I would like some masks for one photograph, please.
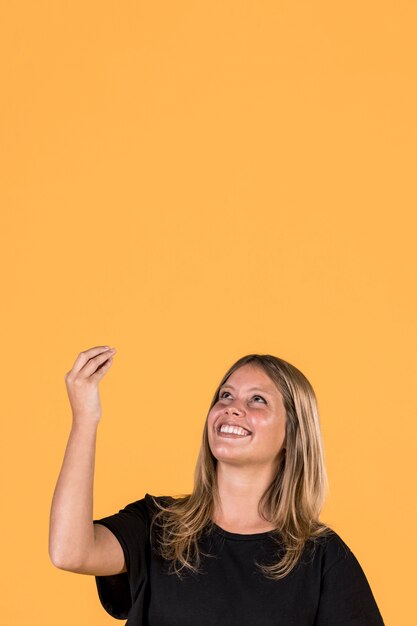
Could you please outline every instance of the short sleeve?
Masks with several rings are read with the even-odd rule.
[[[100,519],[94,519],[92,523],[105,525],[116,537],[119,541],[123,550],[126,563],[127,571],[119,574],[95,577],[98,594],[103,608],[113,617],[119,619],[127,619],[132,605],[143,595],[147,580],[147,550],[149,523],[149,516],[147,502],[149,494],[143,498],[128,504],[117,513]]]
[[[338,559],[329,566],[323,573],[319,605],[316,617],[315,626],[368,626],[384,626],[384,622],[365,574],[356,557],[343,541],[339,539],[338,554]]]

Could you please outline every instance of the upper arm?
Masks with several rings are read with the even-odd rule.
[[[127,571],[126,563],[124,553],[121,544],[112,531],[104,525],[98,523],[94,523],[94,532],[95,540],[93,549],[86,556],[82,564],[76,567],[64,568],[72,572],[97,576],[104,576],[122,573]]]
[[[349,550],[345,556],[332,565],[324,575],[322,580],[321,595],[318,610],[316,617],[315,626],[329,626],[335,624],[339,626],[385,626],[374,596],[366,576],[355,555]]]
[[[94,545],[83,557],[80,562],[68,566],[64,564],[62,568],[74,572],[88,574],[98,577],[102,580],[120,574],[124,578],[124,574],[128,573],[130,581],[135,581],[141,574],[142,569],[146,563],[146,547],[149,531],[148,526],[149,522],[148,501],[153,497],[147,494],[144,498],[130,503],[116,513],[97,519],[93,519],[94,535]]]

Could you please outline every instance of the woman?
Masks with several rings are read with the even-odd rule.
[[[318,520],[328,489],[316,397],[310,383],[296,367],[274,356],[253,354],[242,357],[228,369],[216,391],[207,416],[191,494],[175,498],[148,494],[108,517],[92,520],[94,463],[96,432],[101,415],[98,384],[111,365],[114,351],[101,346],[80,353],[71,371],[66,374],[66,383],[73,414],[73,426],[52,503],[49,552],[53,565],[68,571],[94,575],[102,605],[113,618],[126,619],[128,626],[214,626],[367,626],[384,624],[365,574],[352,551],[335,531]]]

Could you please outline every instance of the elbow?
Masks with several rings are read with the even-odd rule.
[[[63,555],[49,551],[49,557],[52,564],[57,568],[66,571],[76,571],[78,566],[78,565],[71,561]]]
[[[66,566],[64,560],[57,555],[53,553],[49,552],[49,557],[51,562],[54,566],[55,567],[59,569],[66,569]]]

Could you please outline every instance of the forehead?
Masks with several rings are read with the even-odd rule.
[[[220,389],[229,388],[245,391],[257,390],[262,391],[271,395],[281,395],[276,385],[261,367],[249,364],[245,364],[233,372],[228,378],[223,385],[221,385]]]

